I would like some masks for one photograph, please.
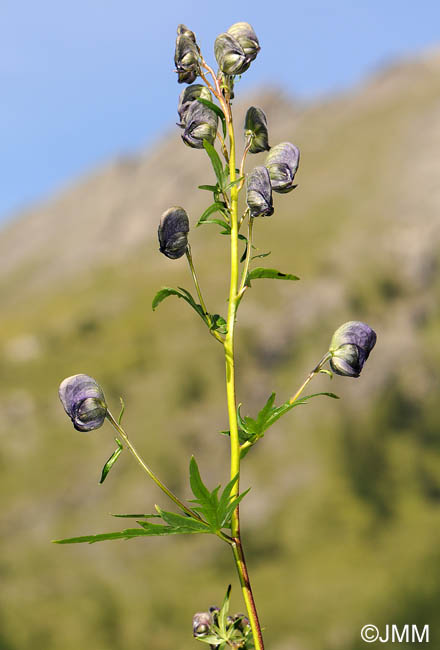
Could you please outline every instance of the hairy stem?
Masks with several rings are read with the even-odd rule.
[[[240,474],[240,444],[239,439],[236,407],[234,353],[234,332],[237,306],[239,301],[238,294],[238,273],[239,269],[238,254],[238,188],[236,183],[235,139],[231,113],[228,109],[227,117],[230,146],[231,213],[231,260],[230,283],[227,323],[227,332],[224,345],[226,366],[226,386],[230,433],[231,459],[231,478]],[[238,505],[232,516],[231,529],[234,542],[232,546],[234,558],[251,627],[256,650],[264,650],[262,635],[248,574],[241,541],[240,530],[239,509]],[[239,492],[239,479],[234,486],[231,496],[237,496]]]

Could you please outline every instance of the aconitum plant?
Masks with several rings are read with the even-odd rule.
[[[271,268],[255,266],[254,260],[263,255],[253,255],[253,231],[261,217],[270,217],[275,211],[273,193],[288,194],[296,187],[294,181],[300,158],[299,148],[289,142],[274,143],[271,147],[266,116],[261,108],[252,106],[248,109],[240,138],[242,149],[240,163],[237,156],[237,134],[233,123],[232,105],[235,78],[245,73],[260,52],[259,40],[249,23],[241,22],[235,24],[215,39],[214,50],[218,66],[217,72],[206,62],[193,32],[183,25],[178,26],[174,60],[179,83],[189,84],[181,92],[178,104],[182,140],[187,146],[205,151],[212,165],[215,180],[213,185],[200,185],[199,189],[212,195],[212,201],[198,220],[197,226],[211,224],[230,239],[230,271],[226,318],[209,312],[198,281],[189,241],[191,220],[184,207],[171,205],[161,216],[158,229],[159,251],[172,261],[186,256],[197,296],[182,288],[161,288],[153,299],[153,311],[169,296],[181,297],[202,320],[224,353],[226,369],[226,396],[229,425],[227,433],[230,445],[230,471],[224,487],[211,489],[203,482],[196,460],[192,456],[189,466],[189,480],[194,499],[187,504],[172,492],[141,457],[122,426],[123,404],[118,419],[110,412],[102,389],[94,379],[84,374],[67,377],[59,387],[60,399],[75,428],[85,432],[100,428],[106,419],[116,431],[116,449],[103,468],[101,478],[102,483],[124,449],[128,449],[144,471],[172,502],[174,510],[165,510],[156,505],[153,514],[118,516],[135,517],[137,526],[117,532],[58,540],[62,544],[169,535],[194,534],[211,534],[230,547],[241,587],[246,614],[229,615],[229,585],[221,608],[215,607],[193,615],[193,634],[196,639],[218,649],[234,648],[264,650],[263,636],[245,557],[240,527],[240,505],[248,491],[240,492],[240,465],[249,451],[278,419],[299,405],[319,395],[337,397],[332,393],[302,394],[306,387],[320,373],[358,378],[376,341],[376,334],[367,324],[353,320],[340,326],[333,335],[328,349],[292,397],[280,405],[275,405],[275,394],[271,395],[255,417],[243,416],[236,400],[234,335],[239,307],[253,282],[261,278],[288,281],[298,281],[297,276]],[[248,155],[267,152],[265,163],[245,171]],[[246,196],[246,207],[242,215],[238,210],[238,196],[243,191]],[[245,250],[239,252],[240,241]]]

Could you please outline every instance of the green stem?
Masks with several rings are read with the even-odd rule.
[[[309,374],[303,383],[294,395],[290,398],[289,403],[292,404],[296,401],[310,381],[318,374],[325,363],[331,358],[331,353],[327,352],[313,370]]]
[[[193,262],[190,245],[188,244],[186,251],[187,258],[190,268],[194,283],[201,306],[205,315],[206,315],[209,322],[211,325],[211,319],[203,299],[197,276]]]
[[[238,191],[240,192],[243,186],[245,181],[244,174],[244,166],[247,154],[252,143],[252,138],[248,136],[247,140],[243,154],[242,159],[240,166],[240,177],[242,177],[242,179],[239,184]]]
[[[217,131],[217,138],[218,138],[221,145],[222,151],[222,153],[224,157],[226,162],[229,164],[229,156],[224,139],[223,138],[219,131]]]
[[[231,258],[230,283],[227,323],[227,332],[224,344],[226,367],[226,386],[230,433],[231,459],[231,479],[240,473],[240,445],[238,433],[235,386],[234,347],[234,332],[238,299],[238,272],[239,268],[238,255],[238,188],[234,181],[236,180],[235,143],[234,130],[230,110],[228,110],[227,117],[230,146],[230,167],[231,197]],[[238,505],[232,516],[231,527],[231,532],[234,542],[232,546],[234,558],[250,623],[252,628],[255,650],[264,650],[262,635],[242,547],[240,532],[239,510]],[[232,491],[231,497],[239,495],[239,481],[237,480]]]
[[[188,244],[186,251],[186,255],[189,265],[198,297],[208,325],[210,332],[217,340],[223,344],[224,340],[220,334],[215,330],[211,329],[212,327],[212,319],[207,309],[203,298],[195,269],[193,262],[190,245]]]
[[[235,561],[238,571],[244,599],[246,606],[253,635],[254,643],[256,650],[264,650],[264,646],[261,628],[252,591],[240,537],[236,537],[232,545],[232,548]]]
[[[242,300],[241,299],[246,289],[246,281],[248,273],[251,256],[252,244],[252,240],[253,224],[254,218],[251,216],[249,216],[248,229],[248,238],[246,255],[240,286],[238,293],[238,300]]]

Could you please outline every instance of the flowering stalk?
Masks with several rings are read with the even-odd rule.
[[[126,447],[144,471],[183,514],[163,510],[157,505],[155,515],[122,515],[137,518],[138,527],[116,532],[57,540],[61,543],[94,542],[143,536],[212,533],[231,546],[247,614],[228,616],[230,586],[221,607],[198,613],[193,617],[193,635],[213,648],[232,648],[248,650],[253,641],[254,650],[264,650],[263,638],[249,577],[240,530],[240,503],[247,492],[240,492],[241,460],[249,450],[282,415],[317,395],[336,397],[332,392],[301,396],[304,390],[318,373],[327,371],[322,368],[329,361],[332,372],[343,376],[358,377],[376,341],[376,334],[367,324],[351,320],[336,330],[328,350],[292,397],[277,407],[274,392],[255,418],[242,416],[237,406],[235,379],[235,330],[237,311],[243,296],[254,280],[264,278],[292,281],[300,280],[295,275],[264,267],[251,268],[252,259],[269,255],[252,256],[252,240],[256,217],[270,217],[274,212],[272,192],[287,194],[295,188],[294,180],[300,157],[299,149],[289,141],[270,147],[266,115],[261,108],[252,106],[247,110],[244,127],[244,148],[239,169],[236,168],[236,138],[231,109],[235,76],[243,74],[260,51],[258,39],[249,23],[239,22],[217,37],[214,48],[219,70],[218,75],[203,58],[194,33],[184,25],[179,25],[174,59],[179,83],[191,84],[180,93],[178,110],[183,141],[188,147],[205,151],[209,156],[216,179],[216,185],[201,185],[200,189],[212,192],[213,202],[204,212],[197,225],[209,223],[221,226],[223,235],[230,235],[230,270],[227,318],[208,312],[195,269],[189,242],[190,218],[182,206],[172,206],[163,213],[158,228],[159,251],[170,260],[178,260],[186,255],[196,291],[196,298],[184,288],[164,287],[157,292],[152,303],[153,311],[167,297],[176,296],[189,305],[203,321],[210,333],[224,347],[228,420],[230,444],[230,479],[220,494],[220,486],[211,491],[204,485],[194,456],[189,463],[190,483],[195,505],[190,508],[163,483],[139,454],[121,425],[122,411],[117,421],[108,410],[103,391],[97,381],[85,374],[68,377],[60,384],[59,395],[63,406],[77,431],[87,432],[100,428],[107,418],[118,433],[117,448],[105,464],[101,476],[101,484]],[[268,150],[265,163],[245,174],[247,156]],[[246,182],[246,207],[240,220],[238,214],[238,197]],[[239,239],[246,241],[245,256],[239,261]],[[248,221],[247,238],[238,231],[247,217]],[[215,148],[218,139],[226,166]],[[206,85],[193,83],[199,76]],[[212,94],[220,105],[212,103]]]

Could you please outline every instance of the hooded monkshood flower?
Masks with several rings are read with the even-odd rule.
[[[332,356],[330,362],[331,369],[337,374],[352,377],[359,377],[362,368],[376,342],[376,334],[367,324],[357,321],[349,321],[338,328],[334,334],[330,346],[329,351]]]
[[[218,122],[217,114],[211,109],[197,101],[193,101],[189,106],[185,116],[185,129],[182,138],[187,145],[193,148],[203,149],[203,140],[205,139],[212,144],[214,144],[217,132]]]
[[[177,125],[184,129],[186,122],[186,115],[191,103],[199,98],[199,97],[207,100],[212,101],[212,97],[210,91],[204,86],[200,84],[194,84],[186,87],[181,93],[179,97],[178,112],[181,122]]]
[[[288,142],[283,142],[271,148],[271,149],[266,159],[265,164],[270,174],[272,189],[277,192],[282,193],[288,193],[296,187],[293,183],[296,172],[299,164],[300,152],[296,146]]]
[[[246,201],[249,208],[251,217],[264,216],[271,216],[274,211],[272,201],[272,193],[270,179],[268,171],[265,166],[256,166],[248,177]]]
[[[261,48],[260,47],[258,39],[253,29],[249,23],[243,22],[239,22],[232,25],[226,32],[231,35],[239,42],[249,62],[253,61],[256,57]]]
[[[177,29],[177,35],[174,60],[179,83],[193,83],[199,74],[200,70],[199,65],[199,54],[194,33],[181,23]]]
[[[59,388],[59,396],[65,410],[71,419],[76,430],[83,431],[90,431],[101,427],[105,419],[107,412],[107,407],[103,391],[96,381],[91,377],[85,374],[78,374],[64,379]]]
[[[267,151],[271,148],[268,143],[268,136],[267,121],[265,113],[261,109],[254,107],[250,107],[246,113],[245,122],[245,136],[252,138],[250,147],[249,148],[249,152],[255,154],[263,151]]]
[[[245,53],[238,40],[226,32],[221,34],[216,38],[214,48],[215,57],[221,71],[226,75],[242,75],[249,67],[251,60]]]
[[[185,210],[178,206],[174,206],[165,211],[162,215],[158,229],[158,235],[160,246],[160,251],[166,256],[171,259],[177,259],[183,256],[187,249],[188,242],[187,235],[189,231],[189,221],[188,216]]]

